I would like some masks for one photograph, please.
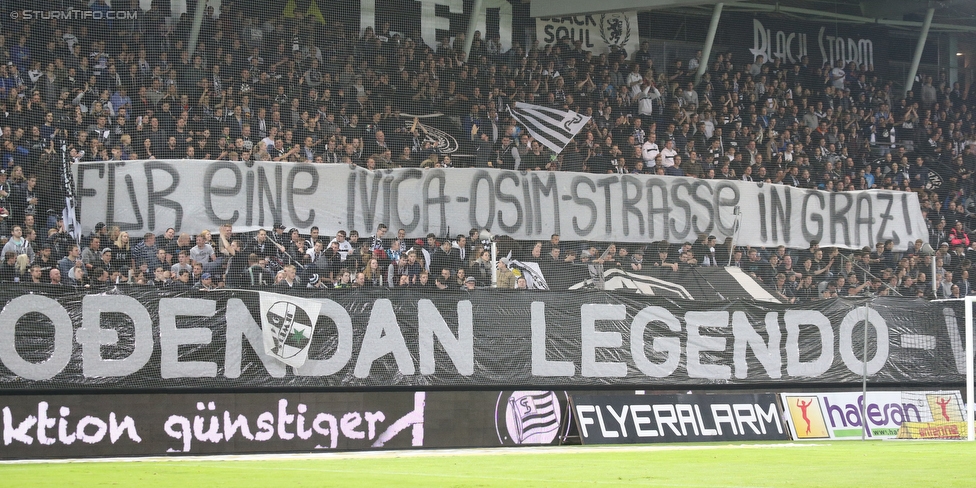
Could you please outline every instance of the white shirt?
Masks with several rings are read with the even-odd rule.
[[[353,247],[348,240],[343,240],[342,242],[338,242],[335,238],[325,247],[330,248],[333,242],[338,243],[339,252],[342,261],[346,260],[349,253],[353,251]]]
[[[639,73],[630,72],[626,79],[626,83],[628,87],[635,91],[640,89],[640,85],[643,80],[643,76]]]
[[[666,147],[659,152],[662,156],[662,166],[666,168],[674,166],[674,158],[677,154],[676,150]]]
[[[204,247],[194,246],[189,252],[191,260],[198,263],[205,264],[211,261],[215,254],[214,250],[210,244],[204,244]]]
[[[635,94],[635,99],[637,103],[639,114],[647,116],[652,115],[653,109],[653,100],[661,97],[659,90],[655,87],[648,85],[638,90]]]
[[[846,73],[843,69],[834,67],[830,72],[831,82],[834,88],[843,89]]]
[[[655,158],[660,152],[658,145],[655,143],[650,141],[646,141],[642,146],[642,157],[644,161],[647,168],[655,167]]]

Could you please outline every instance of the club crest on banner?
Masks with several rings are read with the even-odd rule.
[[[616,13],[604,14],[600,16],[600,31],[601,39],[609,46],[616,46],[620,48],[625,48],[629,41],[631,36],[630,18],[625,13],[617,12]]]
[[[260,299],[263,336],[265,353],[293,367],[300,367],[305,363],[321,305],[317,302],[289,296],[270,293],[261,293]]]
[[[512,391],[500,393],[496,407],[496,430],[500,443],[504,445],[537,444],[549,444],[553,442],[558,434],[562,414],[559,398],[554,391]]]

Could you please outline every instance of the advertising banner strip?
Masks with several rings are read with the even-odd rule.
[[[154,160],[142,161],[83,163],[74,165],[78,207],[86,233],[99,221],[138,235],[148,232],[163,233],[168,227],[191,234],[230,222],[236,231],[253,231],[280,222],[287,228],[307,229],[316,224],[326,235],[342,229],[370,236],[381,222],[412,237],[432,233],[442,237],[462,229],[479,228],[520,240],[546,238],[558,233],[567,241],[587,240],[644,243],[661,240],[676,243],[696,240],[699,234],[713,234],[720,240],[733,236],[737,245],[807,248],[814,239],[823,247],[861,248],[891,239],[898,249],[928,235],[915,193],[890,191],[830,192],[740,181],[642,175],[598,175],[564,172],[525,172],[472,169],[404,169],[373,172],[340,164],[250,163]],[[737,206],[744,216],[735,232]]]
[[[540,391],[419,391],[415,392],[326,393],[222,393],[46,395],[5,396],[0,399],[3,420],[0,459],[166,455],[175,454],[219,454],[317,452],[395,448],[480,447],[553,444],[564,438],[568,427],[566,392]]]
[[[108,293],[44,295],[28,287],[0,288],[0,391],[58,390],[66,388],[107,390],[193,388],[289,388],[342,389],[456,387],[550,389],[593,386],[822,384],[861,383],[864,310],[861,301],[833,300],[811,303],[801,308],[758,302],[704,303],[609,292],[546,292],[487,290],[432,293],[385,290],[312,291],[302,297],[303,309],[319,309],[315,317],[288,319],[314,325],[291,330],[287,336],[308,355],[300,367],[286,365],[281,355],[268,354],[262,325],[276,327],[274,317],[261,317],[261,291],[232,291],[162,294],[154,288],[121,288]],[[880,297],[868,302],[868,374],[872,384],[962,384],[965,370],[961,314],[950,305]],[[275,298],[276,310],[292,310],[288,294]],[[925,346],[901,338],[926,336]]]
[[[957,440],[966,440],[967,424],[963,421],[955,421],[953,422],[905,422],[901,427],[898,434],[898,439],[934,439]]]
[[[805,393],[781,393],[780,397],[791,436],[794,440],[859,439],[863,437],[874,439],[949,437],[953,422],[963,422],[963,428],[955,433],[965,432],[962,397],[958,390],[946,391],[869,391],[866,398],[859,392]]]
[[[738,441],[747,440],[785,440],[787,437],[774,394],[656,395],[582,395],[570,394],[577,427],[583,444],[623,444],[665,442]]]

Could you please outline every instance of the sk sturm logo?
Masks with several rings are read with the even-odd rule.
[[[583,121],[583,116],[577,113],[573,118],[566,120],[563,125],[564,129],[568,131],[573,131],[575,126],[579,124]]]
[[[261,293],[261,304],[262,324],[265,352],[269,355],[293,367],[299,367],[305,363],[321,305],[317,302],[288,296],[269,293]]]
[[[313,328],[309,318],[306,313],[291,302],[277,302],[267,311],[266,318],[273,332],[274,344],[272,351],[275,355],[285,359],[294,357],[308,345]]]
[[[608,45],[615,45],[619,47],[625,47],[628,43],[631,36],[630,18],[624,13],[615,13],[605,14],[601,15],[600,28],[600,34],[603,41]]]
[[[830,437],[826,424],[818,397],[814,396],[786,396],[787,407],[794,426],[796,439],[826,439]]]
[[[500,392],[496,406],[496,430],[500,443],[504,445],[519,444],[550,444],[555,440],[559,430],[562,412],[558,396],[554,391],[513,391],[515,392]]]

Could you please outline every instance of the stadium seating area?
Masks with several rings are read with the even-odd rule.
[[[974,293],[969,252],[976,213],[973,179],[976,168],[976,92],[925,74],[904,97],[871,66],[786,64],[740,59],[728,52],[656,66],[645,42],[637,53],[593,54],[568,41],[553,45],[518,45],[504,52],[496,40],[477,35],[467,58],[460,48],[461,36],[429,46],[417,35],[390,34],[388,25],[360,33],[353,27],[246,11],[225,0],[219,16],[208,10],[195,50],[189,51],[191,14],[169,23],[154,9],[135,22],[43,20],[5,23],[0,42],[0,232],[3,244],[0,281],[64,284],[98,290],[120,283],[181,289],[264,286],[342,288],[365,287],[429,287],[432,291],[492,286],[496,268],[498,287],[528,286],[509,267],[508,257],[539,263],[544,270],[575,266],[615,267],[639,272],[645,266],[662,266],[680,274],[687,267],[728,264],[743,268],[781,301],[794,302],[850,295],[961,296]],[[682,246],[653,241],[641,246],[552,241],[516,243],[495,263],[475,230],[460,236],[404,235],[383,227],[362,236],[344,229],[286,229],[282,226],[240,235],[229,225],[193,236],[174,232],[133,236],[102,223],[76,247],[60,218],[65,205],[62,163],[139,159],[247,160],[356,165],[369,169],[455,167],[646,174],[753,181],[835,191],[894,189],[917,192],[928,222],[934,257],[922,253],[923,239],[897,250],[890,242],[850,253],[836,249],[732,248],[705,235]],[[558,156],[539,144],[505,112],[516,100],[573,110],[593,118]],[[399,113],[446,114],[460,149],[446,155],[401,120]],[[704,78],[696,85],[694,70],[700,62],[709,65]]]

